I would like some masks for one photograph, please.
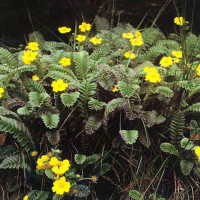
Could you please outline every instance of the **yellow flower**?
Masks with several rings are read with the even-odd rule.
[[[65,159],[66,160],[60,161],[58,163],[58,165],[57,165],[53,167],[52,166],[52,171],[57,175],[62,175],[69,170],[70,165],[69,160]]]
[[[134,53],[131,52],[133,51],[129,51],[127,52],[123,55],[127,58],[134,59],[136,57]]]
[[[42,65],[41,68],[44,69],[47,67],[44,65]]]
[[[95,45],[103,43],[102,42],[102,38],[91,37],[93,38],[90,39],[90,43],[91,42]]]
[[[199,75],[200,77],[200,64],[199,64],[196,69],[198,77]]]
[[[23,200],[28,200],[28,195],[27,195],[25,196],[24,196]]]
[[[5,91],[3,87],[2,89],[0,86],[0,99],[2,97],[2,93],[6,92]]]
[[[69,58],[64,58],[66,57],[62,58],[59,62],[62,66],[67,67],[65,66],[70,66],[71,64],[71,59]]]
[[[131,45],[136,46],[140,46],[144,44],[143,40],[141,39],[143,38],[133,38],[135,39],[130,39]]]
[[[58,31],[63,34],[67,33],[71,31],[71,28],[64,27],[60,27],[59,26]]]
[[[51,158],[49,162],[49,163],[51,166],[55,166],[58,165],[59,161],[56,157],[51,157]]]
[[[182,58],[182,51],[172,51],[172,56],[176,57],[177,58]]]
[[[144,66],[143,71],[148,72],[157,72],[156,68],[152,67],[145,67]]]
[[[53,81],[51,85],[53,88],[53,90],[54,92],[63,91],[68,87],[68,84],[63,82],[63,80],[61,79],[56,80],[58,81]]]
[[[31,156],[33,157],[37,155],[39,153],[37,151],[33,151],[32,153],[31,151]]]
[[[96,183],[98,179],[96,176],[92,176],[91,179],[94,183]]]
[[[175,63],[179,63],[180,61],[180,59],[178,58],[173,58],[173,62]]]
[[[151,71],[153,72],[148,72],[146,75],[145,80],[146,80],[153,83],[161,82],[161,78],[159,73],[156,71]]]
[[[119,90],[117,85],[115,85],[113,90],[111,91],[116,92]]]
[[[107,62],[112,63],[113,63],[113,60],[110,60]]]
[[[80,42],[82,42],[86,40],[86,36],[82,35],[77,35],[76,40]]]
[[[131,33],[123,33],[122,36],[124,38],[131,39],[135,36]]]
[[[47,155],[49,157],[51,157],[53,155],[52,152],[48,152]]]
[[[37,52],[27,51],[25,51],[22,58],[23,58],[23,62],[26,64],[30,64],[34,61],[36,60],[36,56],[39,54]]]
[[[67,193],[69,192],[71,187],[70,182],[66,182],[66,178],[64,176],[59,179],[54,181],[52,189],[52,191],[59,195],[63,195],[65,191]]]
[[[142,35],[140,31],[136,31],[135,33],[135,37],[139,39],[143,38],[142,37]]]
[[[33,77],[32,75],[32,80],[37,81],[39,80],[39,76],[35,75]]]
[[[160,65],[165,66],[163,67],[168,67],[172,65],[173,63],[172,57],[163,57],[160,62]]]
[[[195,154],[196,154],[200,162],[200,146],[196,146],[195,150]]]
[[[185,19],[182,17],[175,17],[174,19],[174,23],[181,26],[185,23]]]
[[[50,167],[49,163],[47,162],[49,159],[50,158],[46,155],[44,155],[40,158],[38,158],[37,163],[36,169],[37,167],[38,170],[42,170],[40,169],[44,170]]]
[[[36,42],[32,42],[28,43],[28,44],[27,48],[33,51],[37,51],[38,49],[39,44]]]
[[[79,28],[81,32],[90,31],[91,27],[91,24],[88,23],[88,24],[84,22],[80,25],[79,24]]]

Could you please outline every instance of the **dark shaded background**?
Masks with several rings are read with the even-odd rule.
[[[156,16],[166,1],[167,0],[0,0],[0,42],[8,46],[17,46],[22,43],[25,43],[28,34],[35,30],[39,31],[44,35],[46,40],[59,40],[58,36],[64,39],[58,32],[57,29],[60,26],[65,25],[73,28],[76,20],[80,23],[83,21],[83,16],[86,21],[91,23],[97,14],[101,16],[111,19],[113,15],[116,23],[120,15],[120,22],[128,22],[136,27],[140,22],[147,12],[148,14],[141,27],[143,27],[151,25]],[[175,16],[177,16],[175,8],[171,1],[168,6],[160,17],[156,25],[166,34],[170,32],[174,32],[174,27],[173,20]],[[198,14],[200,7],[200,0],[196,0],[193,30],[196,34],[200,33],[200,15]],[[195,0],[175,0],[181,11],[181,2],[186,1],[186,16],[188,21],[191,21],[193,9],[193,3]]]

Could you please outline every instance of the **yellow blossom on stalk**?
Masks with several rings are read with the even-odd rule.
[[[173,62],[175,63],[179,63],[180,61],[180,59],[178,58],[173,58]]]
[[[132,38],[134,39],[130,39],[131,45],[136,46],[140,46],[144,44],[143,40],[141,39],[143,38]]]
[[[175,17],[174,19],[174,23],[181,26],[186,22],[184,18],[182,17]]]
[[[79,24],[79,28],[81,32],[90,31],[91,27],[91,24],[88,23],[88,24],[84,22],[80,25]]]
[[[61,79],[56,80],[58,81],[53,81],[51,85],[53,87],[53,91],[55,92],[64,91],[68,86],[68,84],[63,82],[63,80]]]
[[[196,154],[200,162],[200,146],[196,146],[195,150],[195,154]]]
[[[153,83],[161,82],[161,78],[159,73],[157,72],[148,72],[146,75],[145,80],[146,80]]]
[[[37,81],[39,80],[39,76],[35,75],[33,77],[32,75],[32,80]]]
[[[145,72],[157,72],[156,68],[152,67],[144,67],[143,70]]]
[[[3,87],[2,89],[0,86],[0,99],[2,97],[2,93],[6,92],[5,91]]]
[[[30,64],[34,61],[36,60],[36,56],[39,54],[37,52],[33,52],[28,50],[26,51],[25,51],[22,57],[24,63],[26,64]]]
[[[24,196],[23,200],[28,200],[28,195],[27,195],[25,196]]]
[[[90,39],[90,43],[91,42],[95,45],[103,43],[102,42],[102,38],[91,37],[93,38]]]
[[[71,59],[69,58],[64,58],[66,57],[62,58],[59,62],[62,66],[67,67],[65,66],[70,66],[71,64]]]
[[[50,167],[51,167],[48,162],[49,158],[47,155],[44,155],[40,158],[38,158],[37,163],[36,169],[37,168],[39,170],[44,170]]]
[[[47,155],[48,157],[52,157],[53,153],[52,155],[52,152],[48,152]]]
[[[58,31],[63,34],[67,33],[71,31],[71,28],[64,27],[60,27],[59,26]]]
[[[96,183],[98,179],[96,176],[92,176],[91,179],[94,183]]]
[[[113,63],[113,60],[110,60],[107,62],[112,63]]]
[[[111,91],[116,92],[120,89],[118,89],[118,85],[115,85],[113,90]]]
[[[36,42],[32,42],[28,43],[28,44],[27,48],[33,51],[37,51],[38,49],[39,44]]]
[[[58,165],[59,161],[56,157],[51,157],[51,158],[49,162],[49,163],[51,166],[55,166]]]
[[[182,51],[172,51],[172,56],[176,57],[177,58],[182,58]]]
[[[124,38],[131,39],[135,36],[131,33],[123,33],[122,36]]]
[[[66,182],[66,178],[64,176],[59,179],[54,181],[52,189],[52,191],[59,195],[63,195],[65,191],[67,193],[69,192],[71,187],[70,182]]]
[[[123,55],[127,58],[134,59],[136,57],[134,53],[131,52],[133,51],[129,51],[127,52]]]
[[[77,35],[76,40],[80,42],[82,42],[86,40],[86,36],[84,35]]]
[[[172,65],[173,63],[172,57],[163,57],[160,62],[160,65],[165,66],[163,67],[168,67]]]
[[[70,165],[69,160],[66,159],[62,161],[59,161],[57,165],[53,167],[52,166],[52,171],[57,175],[62,175],[67,171],[69,170]]]
[[[33,151],[32,153],[31,151],[31,156],[33,157],[37,155],[39,153],[37,151]]]
[[[142,35],[140,31],[136,31],[135,33],[135,37],[139,39],[143,38],[142,37]]]
[[[200,64],[199,64],[196,69],[198,77],[199,75],[200,77]]]

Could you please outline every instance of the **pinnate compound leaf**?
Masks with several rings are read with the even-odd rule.
[[[75,185],[77,186],[73,186],[71,189],[71,190],[76,197],[82,198],[87,197],[90,193],[90,188],[89,190],[88,186],[82,185]]]

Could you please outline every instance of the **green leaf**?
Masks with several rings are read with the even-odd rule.
[[[98,111],[103,109],[103,107],[107,104],[105,102],[99,101],[93,98],[92,97],[88,103],[88,107],[92,110],[94,110]]]
[[[104,163],[98,167],[95,171],[95,174],[98,176],[102,176],[103,175],[111,169],[111,165],[108,163]]]
[[[63,104],[68,107],[73,106],[77,100],[80,94],[79,92],[76,92],[72,93],[65,93],[61,94],[61,99]]]
[[[0,169],[19,169],[21,165],[21,163],[20,156],[18,155],[15,155],[8,157],[4,159],[0,165]]]
[[[173,154],[179,157],[179,155],[180,155],[178,151],[173,144],[167,143],[162,143],[160,146],[161,150],[164,152],[168,153]]]
[[[31,102],[32,106],[36,107],[40,107],[43,103],[45,100],[45,99],[49,98],[49,95],[46,93],[31,92],[29,94],[30,104]]]
[[[43,114],[42,117],[42,119],[46,127],[50,129],[56,128],[59,122],[59,115],[57,114]]]
[[[53,173],[51,168],[49,168],[45,170],[45,175],[50,179],[54,180],[55,176],[55,174]]]
[[[143,195],[141,194],[136,190],[130,190],[129,192],[129,196],[135,200],[143,200]]]
[[[19,115],[28,115],[32,113],[33,111],[32,112],[32,107],[30,103],[27,103],[25,106],[18,109],[17,112]]]
[[[82,198],[87,197],[90,193],[90,188],[89,190],[88,186],[82,185],[76,185],[72,187],[71,190],[72,192],[73,190],[74,195],[77,197]]]
[[[87,156],[85,161],[84,164],[86,166],[96,163],[100,158],[100,156],[96,154],[92,154],[94,155]]]
[[[46,134],[47,137],[49,142],[51,143],[49,144],[56,145],[59,143],[60,139],[60,132],[56,130],[57,131],[48,131]]]
[[[122,81],[119,81],[121,82],[117,82],[119,83],[117,84],[120,90],[120,93],[125,97],[131,98],[129,97],[133,96],[134,92],[140,88],[139,85],[135,84],[129,85]]]
[[[127,144],[131,144],[135,143],[138,137],[138,131],[136,130],[120,130],[120,134],[124,140]]]
[[[173,90],[170,89],[170,88],[163,86],[159,86],[156,88],[156,92],[163,95],[167,97],[172,97],[174,94]]]
[[[75,160],[75,162],[78,164],[83,164],[85,162],[86,158],[86,156],[85,155],[75,154],[75,158],[74,156]]]
[[[181,147],[187,150],[194,150],[196,146],[195,147],[194,143],[187,138],[183,138],[181,141]]]
[[[100,128],[102,124],[102,119],[100,117],[96,116],[92,116],[90,117],[89,117],[88,121],[87,121],[85,126],[85,130],[87,134],[92,134]]]
[[[24,145],[27,151],[36,149],[35,148],[35,145],[32,139],[31,133],[29,131],[25,126],[24,124],[16,120],[8,118],[1,116],[0,119],[0,131],[4,131],[8,133],[13,133],[15,138],[17,138],[17,140],[23,147]]]
[[[1,63],[6,65],[10,67],[10,68],[14,68],[17,67],[17,60],[11,52],[6,49],[5,49],[1,47],[0,50],[0,61]]]
[[[29,192],[28,195],[28,200],[47,200],[49,196],[49,192],[36,190],[33,190]]]
[[[180,163],[181,170],[182,172],[185,176],[189,175],[194,165],[194,162],[186,160],[181,160]]]
[[[196,103],[192,105],[187,108],[187,111],[200,112],[200,102],[199,102],[197,103]]]
[[[89,57],[88,52],[84,51],[80,51],[82,52],[77,52],[73,54],[73,58],[75,65],[75,67],[77,75],[79,78],[80,79],[84,80],[86,78],[87,70],[89,65],[88,64]]]

